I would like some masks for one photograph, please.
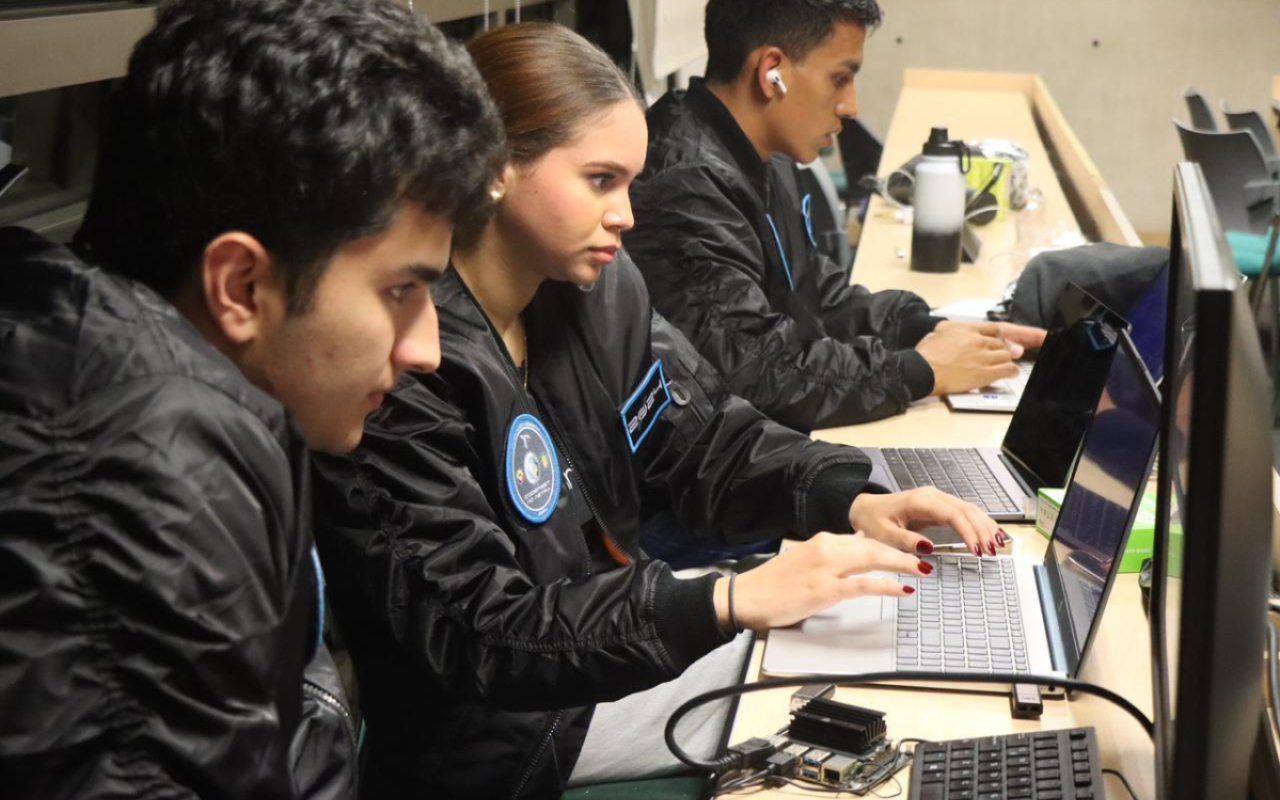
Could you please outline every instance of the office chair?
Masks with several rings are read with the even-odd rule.
[[[1207,181],[1223,229],[1264,235],[1270,222],[1276,186],[1257,140],[1251,132],[1240,130],[1215,132],[1193,129],[1175,119],[1174,123],[1178,131],[1186,160],[1199,163]]]
[[[1252,132],[1243,130],[1216,132],[1193,130],[1175,119],[1186,160],[1200,164],[1227,240],[1240,272],[1256,279],[1250,290],[1251,305],[1258,310],[1269,278],[1275,278],[1280,271],[1275,268],[1276,237],[1280,230],[1280,183],[1272,176],[1257,140]],[[1280,335],[1280,298],[1273,287],[1272,297],[1271,334],[1273,339]],[[1277,359],[1277,375],[1280,376],[1280,342],[1273,342],[1273,356]]]
[[[870,191],[858,182],[864,175],[877,175],[884,147],[882,143],[858,118],[849,118],[844,120],[837,141],[846,176],[846,198],[849,208],[860,207],[870,195]]]
[[[823,161],[819,158],[808,164],[797,164],[796,176],[800,195],[808,206],[802,209],[808,220],[816,248],[841,266],[848,267],[852,260],[852,252],[848,237],[846,213],[840,202],[833,180]]]
[[[1240,111],[1231,111],[1224,100],[1220,107],[1230,130],[1245,130],[1251,132],[1256,138],[1264,158],[1267,162],[1269,170],[1273,177],[1280,177],[1280,158],[1277,153],[1275,142],[1271,135],[1261,114],[1254,110]]]
[[[22,179],[27,174],[28,170],[26,167],[16,164],[11,163],[0,167],[0,197],[2,197]]]
[[[1209,131],[1217,131],[1218,127],[1209,105],[1202,95],[1192,86],[1188,86],[1184,91],[1184,97],[1190,114],[1192,125],[1196,130]]]

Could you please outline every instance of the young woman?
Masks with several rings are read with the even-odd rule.
[[[738,679],[742,658],[703,659],[741,631],[791,624],[850,596],[906,594],[898,581],[857,576],[872,569],[926,575],[930,568],[914,555],[932,549],[907,523],[950,523],[975,547],[993,552],[998,530],[979,510],[933,490],[895,495],[863,493],[870,467],[859,450],[815,442],[768,421],[742,400],[723,395],[712,372],[682,338],[651,313],[643,283],[618,243],[632,221],[627,188],[644,163],[646,134],[643,110],[625,78],[603,54],[568,29],[544,24],[507,26],[478,38],[469,48],[503,115],[512,162],[495,184],[496,211],[482,229],[459,233],[450,269],[435,288],[444,361],[436,375],[407,376],[368,423],[363,445],[351,458],[321,458],[317,536],[336,613],[354,658],[368,722],[366,788],[370,797],[555,797],[570,780],[622,776],[602,767],[654,757],[641,773],[671,769],[658,725],[642,726],[630,714],[641,708],[659,722],[681,698]],[[742,576],[681,579],[637,548],[641,503],[663,503],[698,534],[743,541],[789,534],[810,539]],[[675,680],[660,697],[593,716],[594,707]]]

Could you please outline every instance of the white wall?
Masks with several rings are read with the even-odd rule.
[[[688,70],[690,64],[705,64],[706,48],[704,34],[705,0],[628,0],[635,41],[634,45],[647,100],[654,103],[666,90],[667,75]]]
[[[1148,235],[1166,234],[1169,223],[1172,167],[1182,155],[1171,117],[1188,118],[1182,96],[1186,84],[1195,84],[1215,108],[1223,98],[1235,109],[1256,108],[1272,123],[1270,100],[1272,76],[1280,73],[1280,0],[881,0],[885,22],[868,41],[864,70],[858,80],[860,117],[882,136],[887,129],[899,91],[904,67],[996,70],[1039,73],[1138,232]]]

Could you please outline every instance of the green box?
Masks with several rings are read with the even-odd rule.
[[[1156,514],[1156,501],[1154,489],[1150,489],[1143,497],[1120,564],[1119,573],[1136,573],[1140,571],[1143,561],[1153,556],[1154,534]],[[1036,515],[1036,530],[1047,538],[1051,535],[1065,493],[1065,489],[1040,489],[1038,493]]]

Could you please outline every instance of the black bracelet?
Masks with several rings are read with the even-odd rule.
[[[737,573],[735,572],[730,575],[730,581],[728,587],[728,613],[731,626],[735,635],[743,631],[736,618],[734,606],[734,589]]]

